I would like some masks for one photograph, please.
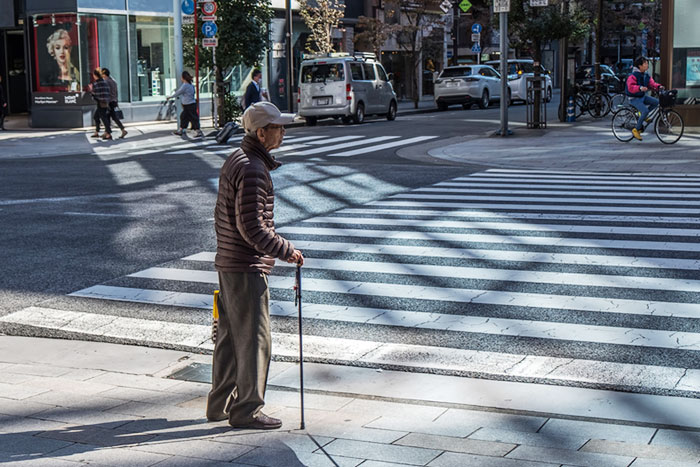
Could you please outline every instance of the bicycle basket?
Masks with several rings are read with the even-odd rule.
[[[659,94],[659,103],[662,108],[666,108],[674,106],[676,102],[677,90],[662,90]]]

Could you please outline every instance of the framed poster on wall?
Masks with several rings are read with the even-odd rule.
[[[687,53],[686,70],[686,87],[696,86],[700,86],[700,49],[689,49]]]

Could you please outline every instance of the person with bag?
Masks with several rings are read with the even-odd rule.
[[[200,128],[199,117],[197,113],[197,102],[195,96],[195,88],[192,83],[193,79],[189,72],[183,70],[182,77],[182,83],[176,92],[166,98],[166,101],[180,96],[181,102],[183,106],[183,110],[180,116],[180,129],[172,133],[181,137],[186,131],[189,123],[193,124],[191,129],[196,130],[196,137],[200,138],[204,136]]]
[[[269,97],[266,90],[264,90],[261,86],[263,76],[261,71],[258,69],[254,69],[252,73],[252,79],[247,88],[241,103],[244,109],[246,109],[255,103],[263,101],[269,101]]]
[[[275,105],[269,102],[258,102],[247,109],[241,118],[245,133],[240,147],[229,156],[220,171],[218,195],[215,210],[215,226],[217,241],[215,264],[219,278],[219,292],[217,306],[219,319],[213,358],[212,387],[207,400],[206,416],[209,421],[227,420],[233,428],[276,429],[282,426],[281,420],[267,416],[262,412],[271,356],[268,276],[277,258],[290,263],[303,264],[304,256],[293,244],[276,233],[273,219],[274,190],[270,172],[280,166],[270,152],[281,145],[285,133],[284,125],[293,122],[294,115],[281,113]]]
[[[632,131],[633,135],[637,140],[642,141],[641,133],[645,119],[650,112],[659,105],[658,99],[649,96],[645,93],[650,89],[657,91],[664,87],[655,82],[647,72],[649,65],[648,59],[642,55],[634,60],[634,67],[626,82],[626,93],[630,98],[630,104],[640,111],[640,116],[636,126]]]
[[[112,139],[110,122],[109,109],[110,91],[109,86],[103,78],[101,70],[98,68],[92,71],[94,82],[91,86],[93,99],[97,102],[97,108],[95,114],[96,130],[92,137],[99,137],[99,122],[101,121],[105,128],[105,132],[102,136],[102,139],[108,140]]]
[[[125,129],[121,121],[123,114],[119,115],[121,112],[118,107],[118,84],[111,76],[109,69],[105,68],[102,68],[103,78],[109,86],[110,90],[109,113],[110,118],[114,121],[121,131],[121,138],[124,138],[128,133]]]

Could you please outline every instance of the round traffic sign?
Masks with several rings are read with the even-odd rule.
[[[217,10],[217,4],[214,2],[205,2],[207,3],[203,3],[201,8],[203,13],[208,16],[211,16],[215,14]]]
[[[183,0],[181,4],[181,9],[183,14],[187,15],[191,15],[194,14],[194,1],[192,0]]]
[[[202,28],[202,32],[204,36],[210,38],[215,36],[217,32],[217,27],[215,23],[210,21],[208,21],[203,23]]]
[[[478,24],[480,23],[476,23],[472,25],[471,29],[472,33],[477,34],[481,33],[481,32],[483,29],[482,25]]]

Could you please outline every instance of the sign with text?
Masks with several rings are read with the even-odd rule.
[[[209,22],[204,22],[202,26],[202,32],[205,37],[209,38],[213,38],[216,34],[218,30],[218,29],[215,23],[208,21]]]
[[[214,2],[206,2],[208,3],[203,3],[201,7],[202,12],[204,15],[211,16],[215,14],[217,10],[217,4]]]
[[[206,48],[216,48],[218,45],[218,38],[203,38],[202,41],[202,46]]]
[[[510,0],[494,0],[494,13],[508,13],[510,10]]]
[[[472,34],[471,37],[472,42],[480,42],[480,37],[481,35],[477,33],[478,34]]]
[[[206,22],[208,21],[212,21],[212,22],[217,20],[217,16],[213,15],[215,16],[201,16],[201,20]]]
[[[194,15],[183,15],[182,18],[182,24],[194,24]]]
[[[472,4],[469,0],[461,0],[461,1],[458,6],[464,13],[469,12],[467,11],[471,8]]]
[[[530,0],[530,6],[534,7],[547,6],[548,6],[548,0]]]

